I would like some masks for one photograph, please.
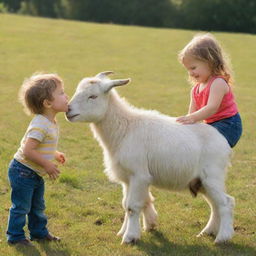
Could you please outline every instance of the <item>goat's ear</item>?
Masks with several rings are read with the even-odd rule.
[[[96,75],[95,77],[102,79],[106,77],[107,75],[114,74],[114,72],[110,71],[106,71],[102,72]]]
[[[127,79],[111,80],[110,79],[106,85],[105,84],[104,91],[105,93],[109,91],[114,87],[121,86],[126,84],[130,82],[132,80],[129,78]]]

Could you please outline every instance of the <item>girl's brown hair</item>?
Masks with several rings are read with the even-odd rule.
[[[53,100],[53,96],[52,95],[53,91],[57,88],[58,85],[62,85],[63,83],[62,79],[56,74],[43,74],[39,73],[41,74],[35,74],[33,75],[29,78],[24,80],[19,93],[19,99],[23,106],[24,106],[24,110],[28,115],[33,114],[42,114],[44,110],[44,100]]]
[[[182,64],[184,59],[188,56],[192,57],[201,61],[208,63],[212,71],[213,75],[218,76],[222,76],[229,84],[233,84],[232,71],[231,66],[229,62],[228,56],[226,54],[222,49],[219,43],[214,36],[209,33],[204,34],[199,34],[195,36],[185,47],[179,54],[178,59]]]

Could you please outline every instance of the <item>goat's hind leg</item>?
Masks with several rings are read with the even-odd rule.
[[[224,188],[224,183],[217,179],[209,179],[204,181],[203,182],[203,186],[205,190],[205,195],[208,199],[212,206],[212,211],[211,216],[208,223],[201,233],[216,233],[215,243],[222,243],[227,241],[231,239],[234,233],[233,224],[233,210],[235,203],[234,198],[226,194]]]
[[[218,232],[220,223],[220,220],[216,205],[215,204],[211,199],[210,197],[205,194],[204,193],[204,197],[208,204],[209,204],[211,211],[210,217],[207,224],[204,228],[197,236],[198,237],[200,237],[206,234],[207,235],[211,235],[216,236]]]
[[[145,231],[149,231],[154,230],[157,224],[157,213],[155,209],[154,204],[153,205],[154,198],[151,193],[152,192],[148,191],[148,198],[145,205],[143,209],[143,227]]]
[[[127,227],[128,218],[128,214],[129,213],[125,212],[124,220],[121,228],[117,234],[117,236],[123,236],[125,232]],[[122,183],[123,191],[123,196],[122,205],[125,211],[126,207],[127,193],[128,189],[128,185],[124,183]]]
[[[221,205],[219,208],[220,222],[219,231],[216,237],[215,242],[216,243],[222,243],[228,241],[232,238],[234,234],[233,221],[233,209],[235,205],[235,200],[232,196],[225,194],[225,205]]]

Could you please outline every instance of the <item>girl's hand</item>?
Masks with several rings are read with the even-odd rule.
[[[64,164],[66,160],[65,154],[61,152],[57,151],[55,153],[55,158],[59,163]]]
[[[185,116],[183,116],[177,117],[176,122],[178,122],[182,124],[194,124],[195,122],[195,120],[189,115]]]

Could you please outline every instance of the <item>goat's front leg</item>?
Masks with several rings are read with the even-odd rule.
[[[146,201],[148,196],[148,187],[149,185],[147,181],[139,177],[133,176],[131,178],[127,192],[127,198],[125,203],[125,207],[127,219],[127,225],[126,230],[123,236],[122,243],[135,243],[140,237],[141,232],[140,223],[139,218],[140,220],[140,215],[141,211],[145,206]]]

